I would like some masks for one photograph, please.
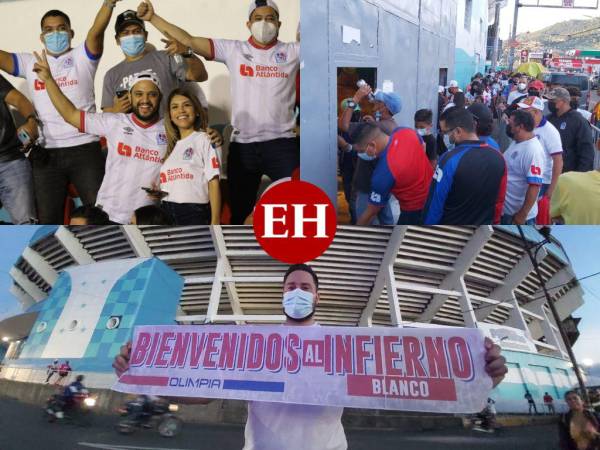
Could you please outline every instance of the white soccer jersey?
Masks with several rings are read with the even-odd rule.
[[[36,60],[34,55],[27,53],[17,53],[13,55],[15,66],[13,75],[26,79],[33,103],[39,118],[43,124],[43,135],[46,148],[53,148],[72,147],[98,141],[98,137],[82,133],[63,119],[52,103],[46,91],[45,83],[38,79],[37,75],[33,70]],[[94,88],[94,80],[100,57],[92,55],[83,44],[58,57],[47,55],[53,77],[64,94],[79,109],[91,113],[96,112]]]
[[[91,113],[82,112],[80,130],[89,134],[107,137],[108,153],[104,178],[97,197],[97,203],[109,216],[111,221],[128,225],[135,209],[154,203],[142,188],[146,187],[150,188],[159,181],[160,169],[167,151],[167,140],[163,120],[149,125],[142,124],[133,114]]]
[[[544,184],[550,184],[552,179],[553,161],[552,156],[563,153],[560,134],[554,126],[544,118],[543,119],[539,126],[534,129],[534,133],[538,138],[544,150],[543,181]]]
[[[534,138],[518,143],[514,140],[504,154],[507,167],[507,189],[506,193],[503,213],[509,215],[514,215],[521,209],[525,201],[527,190],[530,184],[541,185],[543,182],[542,173],[542,169],[544,162],[544,151],[540,142],[535,136]],[[527,216],[527,220],[537,217],[537,203],[536,201]]]
[[[261,142],[281,138],[295,137],[295,118],[294,113],[296,94],[296,79],[299,69],[300,44],[277,42],[273,45],[264,49],[256,46],[252,37],[247,41],[223,40],[211,40],[212,54],[214,60],[225,63],[229,69],[231,77],[232,111],[232,123],[234,130],[231,140],[239,143]]]
[[[181,204],[186,203],[209,204],[208,182],[220,174],[220,165],[218,156],[207,134],[203,132],[194,132],[189,136],[177,142],[176,146],[161,168],[160,175],[161,189],[169,194],[164,200]]]

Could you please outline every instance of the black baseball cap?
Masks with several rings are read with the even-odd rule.
[[[491,123],[493,120],[493,116],[489,108],[485,105],[481,103],[474,103],[467,108],[467,109],[475,118],[479,123]]]
[[[126,10],[117,17],[115,25],[115,30],[117,34],[125,27],[128,25],[133,24],[140,25],[145,31],[145,26],[144,21],[140,19],[135,11],[131,10]]]

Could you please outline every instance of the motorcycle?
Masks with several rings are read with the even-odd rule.
[[[49,397],[43,411],[44,416],[48,422],[55,422],[72,423],[81,426],[87,426],[91,425],[91,412],[96,404],[97,398],[90,395],[86,389],[82,391],[74,394],[71,402],[66,402],[63,396],[59,394],[55,394]]]
[[[117,425],[117,431],[122,434],[131,434],[140,428],[151,429],[156,428],[160,435],[164,437],[174,437],[181,431],[182,425],[181,419],[175,414],[178,410],[178,406],[167,402],[153,401],[147,399],[139,398],[130,402],[123,407],[119,409],[119,414],[125,418],[120,420]]]
[[[487,408],[480,412],[476,414],[471,417],[471,425],[473,430],[476,431],[488,433],[495,433],[497,425],[495,416]]]

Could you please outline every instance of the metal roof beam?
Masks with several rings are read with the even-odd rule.
[[[125,236],[132,248],[137,257],[145,257],[149,258],[154,256],[151,249],[147,243],[142,233],[138,227],[134,225],[123,225],[121,228]]]
[[[44,300],[48,295],[34,283],[19,269],[15,265],[10,269],[9,274],[20,287],[30,296],[37,302]]]
[[[34,298],[26,292],[17,284],[12,284],[9,290],[17,299],[21,305],[23,310],[24,311],[35,304],[36,302]]]
[[[74,234],[65,226],[60,226],[57,230],[54,235],[73,258],[78,265],[87,265],[95,262],[95,261],[87,250],[83,246]]]
[[[390,273],[393,275],[393,266],[399,250],[407,230],[407,226],[395,226],[388,241],[388,245],[385,252],[367,302],[364,308],[359,321],[359,326],[371,327],[373,315],[384,287],[388,282]],[[388,297],[391,291],[388,290]],[[390,310],[392,306],[390,301]],[[395,283],[395,275],[393,277]]]
[[[466,244],[455,262],[454,271],[448,274],[441,282],[439,288],[443,290],[456,290],[460,289],[464,294],[468,295],[463,279],[469,269],[480,253],[482,248],[494,233],[493,227],[489,226],[480,226]],[[447,300],[449,296],[442,294],[436,294],[419,318],[419,321],[426,321],[430,323]],[[468,297],[461,300],[467,307],[462,309],[465,311],[472,310]],[[477,319],[474,317],[470,317],[471,311],[465,313],[470,316],[465,319],[465,323]]]
[[[50,265],[46,259],[36,251],[31,248],[32,247],[27,246],[23,251],[22,256],[33,269],[52,287],[58,278],[58,274],[56,270]]]
[[[220,278],[219,283],[225,282],[224,277],[233,278],[233,271],[230,263],[228,257],[227,247],[224,236],[223,231],[221,226],[211,226],[210,231],[217,256],[217,266],[221,261],[222,265],[222,271],[217,275],[216,273],[216,278]],[[233,313],[239,315],[243,315],[243,311],[241,307],[240,299],[234,282],[226,282],[225,286]]]

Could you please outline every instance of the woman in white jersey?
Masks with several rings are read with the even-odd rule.
[[[173,216],[176,225],[218,225],[221,211],[221,200],[219,179],[220,175],[219,157],[208,136],[205,131],[207,127],[207,117],[196,96],[184,89],[174,89],[168,99],[168,116],[165,121],[168,143],[167,155],[160,172],[160,188],[166,195],[163,199],[163,208]]]

